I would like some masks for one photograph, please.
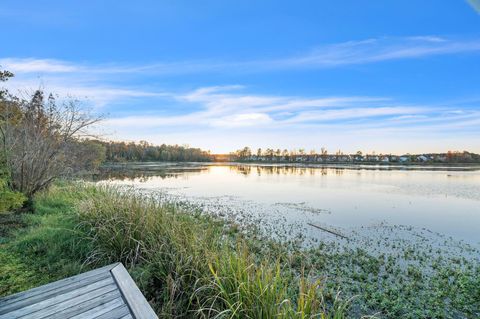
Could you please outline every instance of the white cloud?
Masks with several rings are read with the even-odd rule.
[[[429,123],[455,121],[463,121],[470,118],[475,114],[469,111],[464,114],[453,113],[444,107],[417,106],[399,105],[388,99],[369,97],[358,97],[310,98],[283,96],[243,95],[239,92],[231,93],[231,87],[225,87],[226,92],[222,92],[222,86],[213,88],[202,88],[189,93],[170,96],[174,99],[182,100],[184,96],[189,96],[188,102],[198,106],[195,111],[187,111],[179,115],[128,116],[120,118],[113,118],[107,121],[108,126],[121,128],[132,127],[145,128],[176,127],[180,126],[240,129],[244,127],[258,127],[264,129],[274,129],[292,127],[303,125],[318,127],[338,126],[349,127],[353,129],[370,128],[374,126],[404,126]],[[345,121],[358,121],[354,124],[336,123],[340,120]],[[184,110],[193,109],[187,105]],[[381,121],[373,120],[382,117]]]
[[[454,134],[470,142],[470,137],[465,137],[465,132],[480,133],[480,112],[473,111],[479,100],[437,105],[408,105],[389,97],[365,96],[299,96],[252,94],[244,86],[236,85],[200,87],[194,90],[170,91],[144,86],[132,86],[134,76],[154,75],[159,77],[172,74],[203,72],[261,72],[272,70],[304,68],[330,68],[345,65],[372,63],[390,60],[419,58],[434,55],[464,53],[480,51],[480,40],[455,40],[434,36],[418,36],[401,38],[382,38],[320,46],[311,52],[292,57],[263,60],[215,62],[207,61],[191,61],[142,65],[106,65],[78,64],[52,59],[0,59],[0,65],[17,73],[17,78],[5,84],[9,89],[31,91],[41,86],[60,95],[87,98],[95,107],[111,106],[118,102],[130,102],[132,108],[125,117],[115,113],[104,124],[107,130],[115,132],[120,139],[132,138],[152,140],[156,136],[168,138],[165,142],[176,143],[203,141],[200,137],[210,138],[210,146],[196,144],[208,148],[217,145],[231,145],[230,150],[234,147],[233,142],[247,144],[254,140],[257,145],[264,147],[278,139],[283,143],[280,147],[290,147],[300,140],[305,140],[303,147],[307,147],[309,142],[327,139],[336,144],[348,143],[348,135],[355,141],[369,138],[375,141],[381,137],[408,136],[412,142],[429,135],[444,136],[455,127],[460,130]],[[135,110],[136,101],[142,102],[147,99],[150,103],[148,116]],[[170,107],[167,111],[164,107],[166,101]]]
[[[307,67],[322,68],[329,68],[347,65],[372,63],[393,60],[419,58],[428,56],[476,52],[480,51],[480,39],[470,39],[464,40],[452,39],[436,36],[429,35],[425,36],[397,37],[376,38],[332,44],[321,44],[312,51],[289,57],[279,57],[271,59],[265,59],[259,58],[251,60],[224,61],[216,60],[201,60],[179,61],[167,63],[163,62],[142,65],[100,64],[91,65],[85,64],[77,64],[65,61],[50,59],[20,58],[6,58],[0,59],[0,65],[14,72],[21,73],[49,74],[56,73],[66,73],[106,75],[125,74],[141,74],[148,73],[163,76],[173,74],[200,73],[246,72],[253,73],[271,70],[303,68]]]
[[[58,75],[41,78],[31,77],[25,74],[20,73],[15,75],[14,79],[2,84],[2,86],[15,93],[23,95],[31,93],[40,88],[44,90],[47,94],[52,93],[61,97],[73,97],[84,101],[99,109],[103,107],[119,101],[125,102],[126,100],[133,99],[162,97],[168,95],[165,92],[151,91],[139,88],[131,88],[105,83],[103,81],[87,78],[80,76],[69,76],[63,77]]]
[[[297,123],[305,123],[364,117],[409,113],[417,113],[422,110],[414,108],[382,108],[377,105],[382,105],[389,99],[373,97],[339,97],[309,98],[290,96],[275,96],[246,94],[238,91],[241,86],[218,86],[201,88],[182,94],[171,93],[170,98],[181,103],[187,103],[183,109],[196,111],[185,111],[184,114],[171,115],[129,116],[121,118],[112,118],[105,123],[113,127],[154,127],[167,126],[174,127],[183,125],[196,126],[229,128],[258,127],[269,128],[290,125]]]
[[[196,105],[196,111],[186,111],[182,114],[170,115],[130,116],[108,119],[104,124],[109,130],[117,132],[111,137],[123,140],[139,140],[144,139],[157,143],[184,143],[218,152],[227,152],[246,145],[256,148],[260,147],[289,148],[298,147],[319,149],[322,145],[332,150],[341,146],[344,151],[369,150],[389,152],[415,151],[411,145],[418,145],[418,151],[444,151],[451,148],[462,147],[475,152],[475,138],[480,132],[480,112],[473,109],[431,105],[406,105],[387,98],[365,97],[323,97],[309,98],[301,97],[257,95],[245,93],[236,86],[208,87],[170,96],[174,100]],[[444,142],[450,140],[452,135],[461,140],[457,144]],[[291,105],[292,109],[286,109],[286,105]],[[188,101],[183,98],[189,96]]]
[[[211,124],[214,126],[231,128],[240,127],[247,127],[252,126],[265,125],[273,122],[272,118],[268,114],[262,113],[242,113],[233,115],[219,118],[212,121]]]
[[[270,66],[280,68],[308,66],[311,67],[333,67],[345,65],[371,63],[392,60],[418,58],[435,55],[475,52],[480,50],[480,40],[451,40],[444,38],[432,36],[416,36],[418,37],[395,38],[385,38],[371,39],[359,41],[352,41],[336,44],[320,46],[309,54],[273,61]]]
[[[338,110],[329,110],[313,111],[301,112],[296,116],[287,121],[289,123],[315,122],[346,119],[369,118],[382,116],[401,115],[416,113],[424,113],[428,111],[426,109],[410,107],[374,107],[368,108],[362,107],[360,108],[349,108]]]
[[[78,72],[82,69],[79,66],[63,61],[51,59],[37,59],[31,58],[23,59],[5,58],[0,60],[0,66],[16,74],[19,73],[67,73]]]

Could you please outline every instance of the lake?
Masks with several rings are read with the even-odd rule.
[[[392,228],[413,231],[415,236],[431,234],[464,242],[476,246],[480,246],[480,167],[424,167],[380,166],[341,166],[267,165],[230,163],[226,164],[198,163],[179,164],[163,163],[144,163],[138,164],[118,165],[97,177],[101,183],[134,187],[145,192],[158,192],[173,199],[190,203],[207,212],[236,221],[260,225],[262,229],[278,236],[282,234],[296,232],[303,238],[332,239],[339,237],[326,230],[347,236],[383,236],[393,233]]]

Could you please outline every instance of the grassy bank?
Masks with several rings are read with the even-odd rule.
[[[153,197],[146,197],[135,192],[75,184],[57,184],[51,189],[35,198],[33,214],[11,215],[0,215],[4,227],[0,229],[0,295],[6,295],[117,261],[123,262],[160,317],[235,318],[340,318],[374,314],[381,318],[478,318],[480,314],[480,266],[478,262],[455,256],[445,256],[435,250],[428,254],[416,247],[403,247],[400,256],[382,254],[374,256],[362,250],[323,244],[308,249],[284,245],[268,239],[259,240],[261,234],[239,232],[237,227],[174,203],[160,203]],[[340,289],[342,298],[336,297]]]
[[[0,295],[7,295],[116,261],[121,261],[127,266],[139,286],[161,317],[240,318],[309,318],[313,317],[332,318],[344,318],[347,303],[337,300],[325,300],[322,282],[307,280],[288,267],[288,257],[271,245],[273,254],[263,254],[256,243],[246,240],[231,227],[198,213],[186,212],[173,204],[159,204],[156,200],[131,192],[125,193],[109,188],[99,188],[82,185],[66,184],[57,186],[35,198],[34,213],[17,216],[4,215],[3,219],[17,220],[17,229],[3,233],[0,254]]]

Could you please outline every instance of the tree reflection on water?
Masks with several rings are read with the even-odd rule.
[[[154,177],[160,177],[161,179],[172,178],[187,178],[193,174],[198,175],[203,171],[207,171],[210,169],[207,167],[199,167],[195,168],[189,167],[191,168],[167,168],[151,170],[130,169],[130,168],[121,169],[117,169],[105,168],[94,174],[92,174],[92,181],[96,182],[106,180],[133,181],[146,182],[150,179]]]
[[[324,176],[330,174],[341,175],[345,172],[345,168],[314,167],[283,166],[277,165],[266,165],[262,166],[256,165],[233,165],[228,167],[232,171],[247,176],[252,174],[256,174],[257,176],[268,175],[296,175],[300,176],[307,175],[315,176],[316,175],[320,175]]]

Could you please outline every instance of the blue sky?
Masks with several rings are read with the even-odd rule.
[[[246,145],[257,147],[321,149],[385,153],[436,152],[451,150],[480,151],[480,2],[476,0],[368,1],[127,1],[5,1],[0,2],[0,65],[14,72],[17,77],[7,84],[11,90],[28,91],[40,87],[63,96],[72,96],[81,99],[85,105],[107,116],[102,126],[94,129],[108,139],[135,141],[144,140],[154,143],[187,144],[217,152],[228,152]]]

